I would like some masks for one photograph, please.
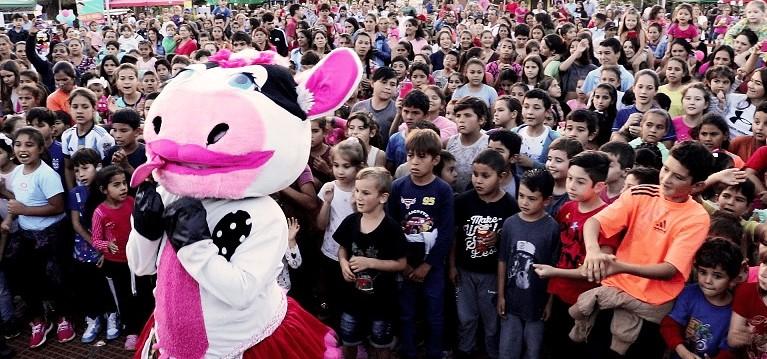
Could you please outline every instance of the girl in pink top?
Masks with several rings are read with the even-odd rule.
[[[692,24],[692,6],[688,4],[684,3],[677,6],[674,11],[673,18],[673,22],[668,30],[669,43],[676,38],[681,38],[685,39],[689,42],[691,42],[700,35],[696,26]]]
[[[135,349],[138,334],[147,318],[149,313],[141,313],[140,306],[151,293],[137,288],[135,295],[132,288],[133,276],[128,266],[126,254],[126,247],[132,227],[130,221],[134,203],[134,199],[128,195],[128,188],[125,171],[119,167],[111,165],[100,170],[96,175],[90,189],[90,194],[86,204],[86,215],[92,214],[92,223],[91,230],[93,247],[104,255],[101,267],[105,275],[113,281],[119,311],[127,336],[125,344],[125,348],[129,350]]]
[[[676,117],[672,120],[676,135],[677,142],[681,142],[692,139],[690,133],[692,128],[698,126],[705,112],[709,106],[711,95],[703,83],[697,82],[689,85],[682,91],[682,103],[684,115]]]

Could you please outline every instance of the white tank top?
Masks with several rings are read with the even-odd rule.
[[[367,158],[367,166],[371,167],[376,166],[376,159],[378,154],[381,150],[375,146],[371,146]]]

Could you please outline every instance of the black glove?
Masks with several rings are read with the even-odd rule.
[[[164,230],[163,214],[165,210],[161,197],[155,190],[155,184],[150,182],[143,182],[139,187],[135,198],[135,202],[133,212],[134,228],[137,232],[151,241],[155,241],[161,238]]]
[[[183,247],[211,237],[206,217],[207,213],[201,201],[190,197],[184,197],[172,203],[165,211],[163,218],[166,224],[166,232],[170,242],[177,251]]]

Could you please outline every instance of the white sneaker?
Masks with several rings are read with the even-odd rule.
[[[107,340],[114,340],[120,336],[120,325],[117,313],[110,313],[107,317],[107,325],[106,336]]]
[[[101,319],[100,317],[94,318],[86,317],[85,321],[86,321],[87,326],[82,336],[81,343],[92,343],[97,338],[102,326]]]

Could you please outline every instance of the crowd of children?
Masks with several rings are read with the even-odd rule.
[[[669,13],[658,4],[640,10],[616,0],[516,1],[426,1],[408,4],[362,0],[275,3],[247,9],[219,0],[217,6],[156,8],[118,16],[111,25],[50,23],[16,14],[0,39],[0,260],[0,328],[5,340],[29,332],[31,349],[42,346],[54,330],[58,342],[124,339],[125,350],[135,350],[138,335],[153,308],[153,277],[132,274],[125,253],[136,191],[127,186],[135,169],[147,161],[141,132],[154,121],[146,115],[168,82],[190,65],[204,62],[218,51],[272,50],[287,58],[295,75],[309,70],[335,47],[351,47],[363,63],[363,80],[348,102],[333,115],[311,120],[311,153],[305,171],[291,186],[273,195],[289,220],[289,239],[278,283],[305,307],[335,330],[345,357],[453,358],[664,358],[759,358],[767,355],[767,185],[767,66],[767,6],[763,0],[706,6],[675,2]],[[0,359],[14,355],[0,337]]]

